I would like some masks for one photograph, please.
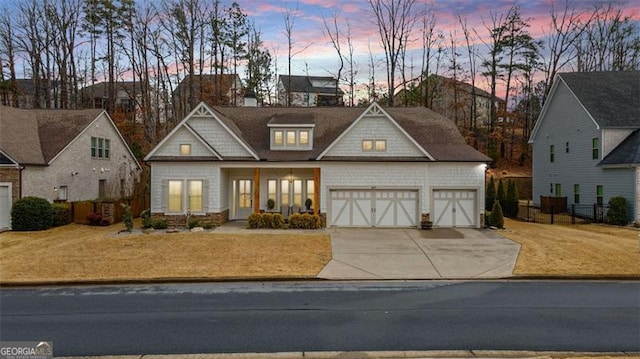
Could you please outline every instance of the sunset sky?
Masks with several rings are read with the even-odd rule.
[[[277,52],[279,73],[286,73],[287,47],[284,32],[284,9],[298,9],[294,26],[294,51],[306,50],[295,56],[291,71],[303,75],[307,66],[310,75],[321,75],[326,76],[336,72],[338,65],[335,52],[323,30],[322,16],[330,19],[336,12],[342,24],[349,23],[355,45],[360,79],[366,82],[369,44],[374,55],[382,61],[384,57],[375,23],[367,0],[315,0],[281,1],[240,0],[239,4],[254,20],[271,52]],[[513,4],[518,5],[524,18],[529,19],[530,26],[529,31],[534,38],[542,38],[549,28],[551,0],[532,0],[524,1],[502,0],[442,0],[438,1],[416,0],[416,10],[429,7],[435,11],[437,22],[436,29],[444,32],[447,37],[450,31],[456,31],[462,47],[462,33],[457,21],[458,14],[481,36],[486,36],[488,32],[483,22],[489,22],[492,13],[499,15],[506,13]],[[640,22],[640,2],[626,1],[620,4],[627,15]],[[416,25],[416,40],[412,47],[417,48],[412,54],[415,67],[414,76],[418,76],[421,57],[419,31],[420,25]],[[584,9],[592,9],[596,1],[586,0],[575,1]],[[486,47],[476,38],[478,52],[486,54]],[[377,80],[384,81],[384,70],[381,65],[378,71]],[[564,0],[555,0],[556,8],[564,7]]]

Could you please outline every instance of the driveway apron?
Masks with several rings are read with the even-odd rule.
[[[319,274],[317,278],[328,279],[444,279],[487,278],[504,278],[512,275],[520,245],[497,234],[490,230],[466,229],[450,229],[438,228],[430,230],[404,229],[336,228],[326,230],[331,234],[332,252],[332,259]]]

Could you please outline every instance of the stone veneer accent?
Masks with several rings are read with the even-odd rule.
[[[215,226],[219,226],[229,221],[229,210],[225,210],[225,211],[217,213],[208,213],[204,215],[193,215],[189,218],[196,219],[201,222],[209,222]],[[166,219],[168,223],[169,227],[182,227],[186,226],[186,215],[166,215],[163,213],[152,213],[152,219]]]
[[[7,182],[12,183],[12,201],[14,202],[19,199],[20,193],[20,170],[16,168],[0,168],[0,182]]]

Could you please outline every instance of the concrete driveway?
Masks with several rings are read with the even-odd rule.
[[[332,259],[319,274],[317,278],[328,279],[420,279],[502,278],[511,276],[520,249],[520,245],[489,230],[467,229],[450,229],[438,228],[430,230],[408,229],[374,229],[330,228],[326,231],[331,234],[332,252]]]

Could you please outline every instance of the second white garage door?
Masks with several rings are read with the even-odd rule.
[[[445,190],[433,190],[433,225],[440,227],[476,227],[477,209],[477,198],[475,190],[462,190],[449,189]]]
[[[10,223],[11,203],[12,205],[11,196],[11,187],[8,185],[0,184],[0,229],[5,228],[10,228]]]
[[[363,227],[412,227],[418,225],[418,190],[330,190],[330,221],[329,225],[338,226]]]

